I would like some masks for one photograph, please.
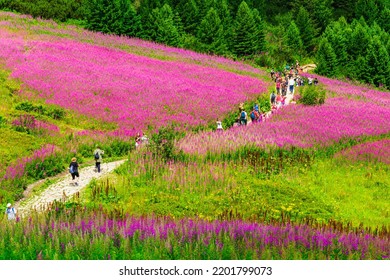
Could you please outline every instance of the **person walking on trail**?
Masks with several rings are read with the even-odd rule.
[[[218,118],[216,124],[217,122],[217,131],[223,131],[222,123]]]
[[[247,114],[243,108],[240,115],[240,124],[243,125],[247,125]]]
[[[101,169],[102,156],[104,153],[104,151],[99,148],[101,147],[97,146],[96,147],[96,148],[93,153],[94,155],[96,171],[99,173],[100,173]]]
[[[69,171],[72,177],[72,181],[73,185],[79,186],[78,185],[79,175],[79,171],[78,171],[80,166],[79,165],[77,162],[77,159],[74,157],[73,157],[69,166]],[[76,178],[77,176],[77,180]]]
[[[289,85],[289,93],[292,94],[294,93],[294,89],[295,81],[293,78],[290,78],[288,83]]]
[[[10,222],[10,220],[14,220],[16,219],[16,215],[17,211],[16,210],[12,205],[11,203],[8,203],[6,207],[7,207],[5,213],[6,215],[7,213],[7,217]]]
[[[272,106],[273,105],[275,104],[276,96],[274,92],[272,92],[270,96],[270,100]]]

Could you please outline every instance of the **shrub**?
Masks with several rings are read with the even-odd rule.
[[[159,129],[158,133],[152,135],[149,146],[148,147],[154,157],[160,158],[164,160],[164,161],[168,161],[174,159],[176,154],[175,147],[175,140],[179,137],[179,133],[175,129],[173,125]]]
[[[58,108],[54,106],[35,105],[30,102],[26,101],[20,103],[15,106],[15,109],[27,112],[34,112],[40,115],[48,116],[49,117],[58,120],[63,119],[65,115],[65,110],[62,108]]]
[[[299,99],[299,103],[306,105],[320,105],[325,103],[326,91],[321,86],[317,86],[309,85],[310,86],[305,86],[300,88],[300,92],[301,98]]]

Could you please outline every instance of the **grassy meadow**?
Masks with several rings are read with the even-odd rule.
[[[241,62],[164,46],[141,40],[89,32],[76,27],[0,11],[0,98],[0,130],[3,137],[0,143],[0,206],[19,200],[28,184],[64,172],[72,157],[76,156],[81,164],[93,164],[92,152],[97,144],[105,151],[105,160],[124,158],[129,160],[103,180],[93,180],[81,193],[64,203],[56,203],[45,213],[35,213],[10,223],[3,214],[0,219],[0,259],[379,259],[390,259],[390,178],[389,174],[390,142],[390,93],[317,76],[328,95],[324,105],[318,106],[292,104],[275,112],[267,121],[242,127],[231,127],[240,102],[250,109],[254,102],[267,100],[272,86],[265,71]],[[137,133],[147,134],[151,143],[135,150],[134,139]],[[215,131],[216,118],[221,118],[225,131]]]

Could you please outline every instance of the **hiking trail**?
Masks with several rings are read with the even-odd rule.
[[[92,179],[99,179],[112,172],[116,168],[125,162],[127,160],[121,160],[112,162],[102,163],[100,173],[95,172],[95,166],[80,167],[80,176],[78,185],[73,185],[71,175],[67,172],[66,174],[62,173],[57,176],[38,181],[28,186],[24,194],[26,196],[15,204],[15,208],[17,209],[19,216],[24,216],[29,214],[32,210],[43,211],[49,207],[52,202],[57,201],[65,201],[69,199],[74,195],[82,190],[90,183]],[[33,196],[29,195],[34,187],[44,182],[45,180],[53,178],[59,180],[54,182],[40,194]]]

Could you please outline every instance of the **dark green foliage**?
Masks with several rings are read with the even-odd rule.
[[[182,20],[184,31],[193,35],[195,35],[199,21],[199,9],[195,0],[191,0],[187,1],[188,0],[182,0],[176,8],[176,10],[179,14]]]
[[[319,74],[332,77],[336,75],[337,75],[337,58],[335,53],[332,47],[326,38],[323,38],[320,43],[318,51],[316,55],[317,66],[316,71]]]
[[[39,115],[42,115],[50,117],[54,119],[59,120],[64,118],[66,114],[65,110],[63,108],[57,107],[50,105],[51,106],[39,105],[35,105],[28,101],[18,103],[15,107],[16,110],[19,110],[27,112],[33,112]]]
[[[321,105],[325,103],[326,93],[326,92],[321,86],[307,85],[308,86],[301,87],[300,90],[301,98],[299,99],[299,103],[310,106],[317,105]]]
[[[255,20],[254,20],[252,12],[244,0],[239,6],[235,21],[234,23],[233,32],[234,53],[239,56],[243,56],[253,54],[256,52],[256,36],[258,32]]]
[[[303,45],[304,49],[309,53],[311,53],[314,49],[315,44],[314,40],[316,37],[318,32],[308,12],[304,7],[300,7],[297,16],[296,14],[296,18],[295,22],[299,30]]]
[[[178,26],[177,25],[177,19],[175,22],[175,16],[171,8],[168,4],[166,4],[160,8],[155,8],[149,16],[149,22],[151,26],[150,34],[150,38],[153,40],[167,45],[176,46],[179,44],[180,35]]]
[[[163,159],[166,162],[174,159],[177,154],[175,148],[175,140],[179,137],[178,133],[173,126],[168,127],[164,127],[159,129],[158,133],[152,135],[148,148],[152,153],[154,157]]]
[[[257,53],[265,50],[265,37],[264,26],[264,22],[261,16],[259,11],[256,9],[254,9],[253,12],[253,16],[255,23],[256,27],[255,42],[255,52]]]
[[[201,22],[198,29],[197,37],[199,38],[200,42],[204,44],[203,48],[206,52],[210,52],[218,54],[224,54],[227,50],[226,44],[224,40],[224,31],[222,23],[217,13],[214,8],[211,8],[205,17]]]
[[[300,32],[297,26],[294,21],[292,21],[289,26],[286,33],[286,45],[291,49],[292,53],[302,53],[303,44],[300,36]]]
[[[86,16],[87,22],[86,27],[91,30],[106,33],[111,33],[121,35],[135,36],[141,33],[141,24],[140,17],[136,13],[131,3],[127,0],[115,0],[111,1],[107,0],[87,0],[87,7]]]
[[[389,79],[390,75],[390,62],[388,53],[386,49],[381,42],[379,37],[374,37],[369,46],[367,51],[366,62],[367,74],[364,78],[364,81],[373,84],[377,86],[385,86],[390,87]]]

